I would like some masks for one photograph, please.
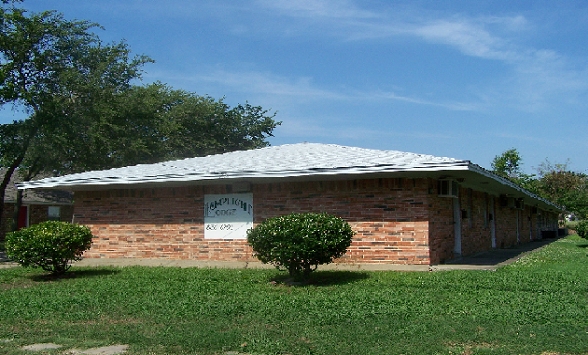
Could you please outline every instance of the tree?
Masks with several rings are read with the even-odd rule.
[[[238,105],[232,108],[221,100],[215,100],[210,97],[197,95],[180,91],[172,91],[171,96],[177,98],[179,103],[172,107],[167,114],[168,120],[171,124],[169,136],[165,144],[166,154],[165,159],[176,159],[207,155],[239,150],[246,150],[264,147],[269,145],[265,138],[272,135],[273,129],[281,123],[274,121],[274,115],[258,106],[253,106],[248,103]]]
[[[121,166],[140,163],[151,163],[168,160],[188,158],[237,150],[255,149],[269,145],[266,138],[272,135],[273,129],[281,123],[273,120],[275,115],[260,107],[247,104],[237,106],[232,108],[221,100],[216,100],[207,96],[201,96],[181,90],[175,90],[161,83],[156,83],[146,86],[134,87],[125,94],[120,96],[117,105],[116,115],[108,129],[108,136],[117,138],[111,140],[112,145],[108,152],[112,166]]]
[[[49,132],[51,148],[60,154],[57,165],[51,168],[61,174],[68,172],[102,169],[200,156],[236,150],[252,149],[269,145],[266,138],[271,136],[274,128],[281,123],[273,120],[274,115],[258,106],[241,105],[231,108],[222,101],[181,90],[175,90],[161,83],[155,83],[144,86],[134,86],[117,95],[107,104],[92,108],[98,112],[82,112],[66,126],[51,126],[52,132]]]
[[[28,181],[43,171],[58,175],[69,173],[198,156],[236,150],[251,149],[269,145],[266,139],[279,124],[268,111],[248,103],[231,108],[221,100],[173,89],[159,83],[143,86],[132,86],[130,81],[140,77],[142,65],[151,61],[147,56],[131,56],[127,44],[122,42],[105,46],[91,30],[99,25],[84,21],[67,21],[58,13],[52,11],[29,15],[24,10],[0,8],[0,105],[13,104],[21,106],[29,115],[29,119],[0,126],[0,166],[5,167],[6,173],[0,183],[0,199],[4,197],[6,187],[12,175],[18,170],[22,180]],[[23,194],[21,190],[17,197],[16,214]]]
[[[537,181],[534,175],[526,174],[522,172],[522,157],[516,149],[512,148],[495,157],[491,164],[494,173],[505,178],[526,189],[534,193],[538,194]]]
[[[588,218],[588,177],[586,174],[574,172],[568,169],[568,162],[562,164],[552,163],[547,159],[538,167],[539,179],[539,188],[542,196],[561,206],[566,213],[573,213],[582,218]]]
[[[128,88],[131,80],[139,77],[142,65],[150,61],[146,56],[129,57],[129,50],[124,42],[105,46],[91,30],[98,25],[85,21],[66,21],[61,14],[51,11],[30,15],[23,9],[1,7],[0,12],[0,105],[11,104],[22,107],[30,116],[22,122],[2,125],[0,131],[3,135],[0,141],[1,165],[7,168],[0,187],[0,198],[4,198],[6,185],[18,167],[26,181],[48,166],[56,163],[54,151],[47,148],[46,141],[62,137],[59,133],[72,123],[72,118],[80,116],[78,111],[96,106],[96,102],[106,102],[112,97]],[[0,215],[4,205],[0,204]]]
[[[522,173],[521,168],[522,162],[522,158],[516,149],[513,148],[504,152],[502,155],[495,157],[492,163],[493,172],[510,180],[520,186],[558,205],[562,208],[561,214],[569,213],[573,213],[582,218],[588,218],[588,175],[571,171],[568,169],[569,161],[562,163],[552,163],[547,159],[537,167],[538,175],[529,175]]]
[[[522,159],[520,155],[517,150],[513,148],[508,150],[504,152],[499,156],[495,156],[493,160],[491,165],[494,173],[503,177],[510,179],[516,179],[521,173],[520,166]]]

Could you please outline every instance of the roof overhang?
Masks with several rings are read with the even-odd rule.
[[[510,181],[469,162],[464,163],[447,166],[432,166],[413,167],[405,169],[382,166],[378,167],[357,167],[342,169],[312,169],[304,171],[278,171],[261,173],[253,172],[227,172],[223,174],[216,174],[193,176],[154,176],[135,179],[110,177],[97,179],[61,179],[57,178],[34,181],[19,185],[19,189],[60,189],[72,191],[92,191],[120,189],[217,185],[245,183],[254,184],[284,182],[311,181],[341,181],[353,179],[388,178],[412,178],[451,179],[456,180],[463,188],[469,188],[496,196],[505,196],[524,200],[526,205],[535,206],[544,210],[558,211],[560,207],[526,190]]]
[[[448,178],[455,179],[462,186],[498,196],[506,196],[524,200],[526,204],[552,210],[558,210],[558,206],[533,194],[510,181],[468,161],[395,151],[384,151],[324,144],[302,143],[298,144],[270,147],[247,151],[240,151],[195,158],[151,164],[138,165],[99,171],[93,171],[26,182],[18,185],[18,189],[57,189],[75,191],[92,191],[96,190],[232,184],[244,182],[249,183],[268,183],[282,181],[323,181],[380,178],[428,178],[437,179]]]

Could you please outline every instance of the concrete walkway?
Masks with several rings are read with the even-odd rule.
[[[402,265],[380,264],[332,264],[320,266],[318,270],[346,270],[369,271],[385,270],[408,271],[431,271],[454,270],[494,270],[500,267],[514,262],[528,253],[541,248],[558,239],[543,239],[520,245],[512,248],[502,249],[496,249],[449,261],[444,264],[430,266],[426,265]],[[273,266],[255,262],[222,262],[187,260],[129,258],[86,258],[73,265],[84,267],[93,267],[112,266],[116,267],[135,266],[197,267],[216,268],[258,268],[273,269]],[[18,264],[9,261],[4,254],[0,252],[0,268],[17,266]]]
[[[10,261],[6,256],[6,255],[4,252],[0,251],[0,269],[5,268],[17,266],[18,264],[15,263]]]
[[[449,261],[444,264],[431,266],[431,270],[450,270],[454,269],[475,270],[495,270],[500,267],[513,263],[525,255],[541,248],[559,239],[541,239],[509,248],[501,249],[494,249],[472,255]]]

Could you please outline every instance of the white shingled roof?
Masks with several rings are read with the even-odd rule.
[[[300,143],[290,145],[274,146],[253,150],[234,152],[152,164],[144,164],[107,170],[86,172],[28,182],[19,186],[19,188],[81,188],[85,186],[118,185],[175,182],[189,182],[252,178],[267,178],[298,177],[322,175],[363,174],[408,171],[426,171],[469,170],[470,161],[390,150],[377,150],[328,144]]]

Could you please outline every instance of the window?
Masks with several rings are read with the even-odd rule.
[[[58,206],[49,206],[48,209],[48,220],[60,220],[60,207]]]
[[[454,198],[458,197],[458,185],[456,181],[454,180],[447,179],[443,179],[438,181],[438,195],[441,197],[454,197]]]

